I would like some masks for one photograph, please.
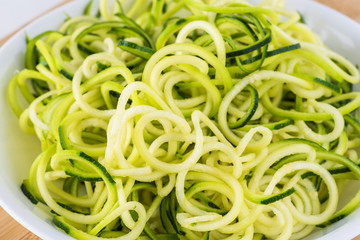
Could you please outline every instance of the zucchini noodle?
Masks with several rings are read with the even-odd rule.
[[[256,7],[244,0],[205,1],[201,0],[116,1],[100,0],[97,7],[91,0],[85,9],[83,16],[69,17],[57,31],[47,31],[28,39],[24,68],[13,77],[8,88],[8,99],[22,129],[27,133],[36,135],[41,144],[41,152],[32,164],[28,178],[24,180],[21,189],[31,202],[44,204],[54,213],[53,222],[58,228],[77,239],[244,239],[300,239],[349,215],[360,203],[360,190],[350,199],[341,195],[343,186],[350,180],[360,180],[360,160],[357,149],[360,145],[360,123],[357,110],[360,105],[360,92],[352,92],[352,85],[360,81],[359,70],[344,57],[327,48],[318,35],[303,22],[299,13],[284,8],[285,0],[265,0]],[[91,14],[95,8],[98,12],[95,16]]]

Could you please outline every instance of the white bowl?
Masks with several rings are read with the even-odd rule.
[[[40,204],[34,205],[21,193],[20,186],[22,180],[27,177],[31,163],[40,151],[40,146],[37,139],[22,132],[18,125],[18,121],[8,105],[6,90],[9,82],[13,75],[24,66],[24,57],[26,45],[25,40],[26,32],[31,38],[46,30],[57,29],[65,19],[65,13],[71,16],[76,16],[81,14],[88,0],[78,0],[65,5],[40,18],[19,32],[0,48],[0,87],[2,91],[0,103],[0,111],[4,116],[0,120],[0,151],[1,155],[0,174],[0,204],[9,214],[28,229],[40,237],[47,240],[52,239],[56,240],[73,239],[57,229],[51,222],[52,217],[47,209]],[[288,8],[295,9],[303,14],[306,22],[311,28],[319,34],[329,47],[345,56],[354,63],[360,65],[360,58],[358,48],[360,41],[360,24],[331,9],[312,1],[306,0],[288,0]],[[360,234],[360,209],[357,210],[344,219],[322,230],[317,231],[306,239],[350,239]]]

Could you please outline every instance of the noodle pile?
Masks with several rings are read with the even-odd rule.
[[[338,203],[343,187],[348,181],[360,179],[360,160],[356,149],[360,144],[360,127],[357,110],[360,105],[360,92],[352,92],[352,84],[359,83],[360,75],[356,67],[342,56],[328,49],[317,35],[305,25],[299,13],[284,8],[284,1],[266,0],[256,7],[243,0],[202,1],[194,0],[114,1],[100,0],[98,14],[93,16],[92,0],[87,6],[83,16],[68,18],[57,31],[48,31],[28,40],[24,69],[11,80],[8,91],[9,100],[24,132],[38,136],[42,151],[33,163],[28,176],[21,187],[25,195],[34,203],[40,202],[47,205],[54,214],[53,223],[75,239],[301,239],[319,227],[324,227],[347,216],[360,204],[360,191],[338,211]]]

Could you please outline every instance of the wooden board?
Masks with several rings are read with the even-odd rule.
[[[23,240],[38,240],[41,239],[26,229],[18,223],[10,216],[0,207],[0,239]],[[354,4],[357,0],[315,0],[329,6],[357,21],[360,23],[360,4]],[[5,38],[0,40],[0,46],[10,37],[14,34],[11,34]],[[58,6],[62,5],[67,2],[69,2],[72,0],[66,0]],[[353,239],[356,240],[360,240],[360,236]],[[51,11],[52,9],[48,10]]]

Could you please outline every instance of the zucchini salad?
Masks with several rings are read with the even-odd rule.
[[[21,189],[32,203],[46,205],[51,212],[54,225],[75,239],[191,239],[300,239],[345,217],[355,210],[360,203],[360,191],[356,190],[347,198],[340,197],[345,185],[356,185],[360,178],[360,158],[356,149],[360,146],[360,124],[358,116],[360,93],[352,91],[352,86],[360,81],[359,70],[344,57],[326,47],[318,35],[309,28],[299,12],[286,9],[284,0],[264,0],[257,6],[244,0],[122,0],[115,1],[102,0],[88,3],[82,16],[71,17],[67,15],[63,25],[35,36],[28,36],[24,68],[13,77],[8,88],[8,99],[23,131],[37,136],[41,145],[41,152],[33,162],[27,179],[22,182]]]

